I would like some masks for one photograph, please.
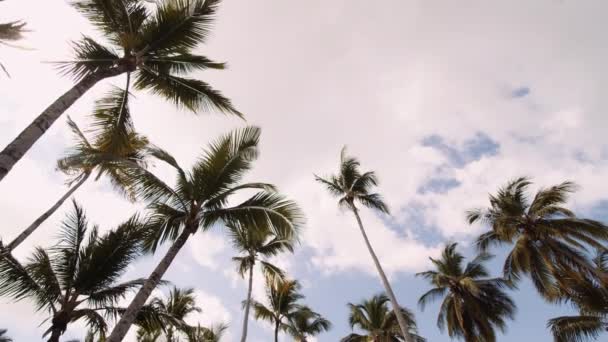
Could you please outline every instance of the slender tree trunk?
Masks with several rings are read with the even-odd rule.
[[[274,338],[274,342],[278,342],[278,337],[280,322],[276,322],[275,325]]]
[[[140,289],[114,328],[111,334],[105,342],[120,342],[124,338],[135,319],[138,313],[160,281],[182,247],[183,247],[194,230],[187,226],[169,249],[163,258]]]
[[[22,232],[11,242],[7,245],[7,249],[9,252],[13,250],[18,246],[25,240],[46,220],[82,185],[88,178],[90,174],[86,172],[85,176],[69,189],[56,203],[39,217],[28,227]]]
[[[59,342],[60,340],[61,333],[60,329],[53,329],[50,337],[48,340],[48,342]]]
[[[249,275],[248,288],[246,303],[244,314],[243,323],[243,330],[242,335],[241,342],[245,342],[247,337],[248,319],[250,309],[252,292],[253,272],[253,264],[249,271]]]
[[[369,252],[373,260],[388,296],[391,302],[392,307],[399,324],[402,334],[406,342],[414,342],[408,331],[408,325],[403,316],[399,305],[390,285],[386,276],[374,251],[370,243],[357,210],[352,204],[351,209],[355,216],[359,226],[361,232]]]
[[[49,106],[29,125],[11,142],[0,152],[0,181],[6,176],[13,167],[49,128],[72,104],[97,83],[103,79],[119,75],[129,70],[128,64],[122,64],[113,68],[99,71],[84,77],[69,90],[62,95]]]

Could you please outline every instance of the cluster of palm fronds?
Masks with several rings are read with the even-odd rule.
[[[20,40],[24,37],[26,23],[22,21],[18,20],[4,23],[0,23],[0,45],[11,47],[19,47],[13,43]],[[7,76],[11,76],[10,75],[7,70],[1,62],[0,67]]]
[[[299,283],[271,262],[272,258],[295,249],[305,219],[299,207],[269,183],[243,181],[257,159],[261,129],[247,126],[224,135],[209,144],[192,167],[186,169],[170,154],[136,131],[129,108],[132,90],[145,90],[193,112],[214,111],[242,117],[228,98],[191,74],[209,69],[225,69],[225,65],[196,53],[196,48],[208,38],[220,0],[75,0],[71,4],[102,32],[103,42],[86,36],[73,44],[74,59],[56,63],[60,71],[73,77],[76,84],[40,114],[16,139],[0,152],[0,181],[31,147],[80,96],[104,79],[124,75],[124,88],[113,88],[95,103],[88,130],[82,130],[70,117],[66,120],[76,142],[58,162],[57,169],[68,176],[69,189],[58,201],[5,246],[0,240],[0,295],[15,300],[29,299],[37,311],[48,312],[48,320],[44,322],[49,341],[59,341],[71,324],[83,320],[90,329],[86,341],[121,342],[132,325],[137,326],[137,341],[219,341],[227,326],[222,322],[210,327],[187,323],[191,314],[205,309],[198,307],[193,289],[172,288],[167,298],[151,296],[153,291],[168,282],[162,278],[190,237],[216,226],[224,227],[238,254],[234,258],[238,274],[249,281],[243,305],[242,342],[247,340],[249,314],[273,324],[275,342],[283,332],[301,342],[330,329],[332,323],[304,303]],[[455,243],[447,246],[439,259],[431,259],[435,269],[418,274],[434,286],[418,300],[422,309],[433,300],[443,298],[437,323],[450,337],[472,342],[493,342],[514,316],[517,307],[506,291],[515,290],[522,277],[529,277],[542,297],[550,303],[569,303],[581,312],[578,316],[553,318],[548,324],[557,341],[581,341],[596,337],[608,329],[608,228],[601,222],[581,218],[565,207],[568,195],[576,189],[569,181],[537,192],[533,198],[528,198],[529,179],[516,179],[490,197],[490,208],[469,211],[468,222],[481,223],[491,228],[477,239],[478,256],[466,264]],[[314,177],[337,199],[340,207],[352,213],[385,291],[359,304],[349,304],[349,324],[356,330],[341,340],[346,342],[369,341],[423,341],[412,312],[400,304],[368,237],[359,213],[362,206],[389,215],[388,206],[374,190],[379,181],[374,171],[361,172],[359,161],[342,150],[338,173],[327,177]],[[88,179],[105,179],[126,199],[144,204],[146,209],[109,231],[90,225],[83,209],[76,202],[59,229],[59,241],[51,248],[36,247],[27,261],[18,260],[12,252],[41,227]],[[120,281],[131,264],[142,255],[155,252],[164,243],[169,248],[147,278]],[[491,258],[489,248],[496,246],[512,246],[500,277],[491,277],[484,263]],[[24,22],[0,24],[0,44],[8,44],[23,37]],[[252,286],[257,268],[266,281],[266,298],[261,301],[252,297]],[[174,173],[173,182],[166,182],[148,167],[154,162],[166,164]],[[4,330],[0,330],[0,341],[9,341]],[[125,303],[128,294],[136,292],[131,302]]]

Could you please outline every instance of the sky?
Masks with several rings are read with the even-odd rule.
[[[198,52],[229,64],[228,71],[200,72],[197,76],[224,92],[246,116],[246,121],[218,114],[185,112],[149,94],[136,92],[131,103],[135,127],[158,145],[171,152],[183,166],[191,165],[207,143],[224,132],[249,124],[262,126],[261,155],[247,179],[274,183],[304,209],[308,220],[295,253],[274,261],[302,283],[305,302],[334,323],[333,329],[315,340],[333,342],[350,333],[346,304],[369,297],[383,290],[352,216],[338,209],[335,201],[314,181],[313,173],[327,174],[336,170],[342,145],[361,160],[364,169],[377,171],[381,181],[379,189],[392,209],[390,218],[362,210],[362,217],[373,245],[393,284],[400,303],[414,311],[421,334],[431,341],[450,341],[435,325],[439,302],[421,311],[415,302],[429,285],[413,275],[429,267],[428,257],[437,256],[447,242],[459,242],[462,253],[473,257],[471,242],[486,227],[466,225],[463,213],[468,209],[487,205],[487,195],[509,180],[522,175],[534,178],[534,189],[574,179],[581,187],[568,204],[581,216],[608,220],[608,145],[605,86],[608,81],[608,47],[605,42],[607,2],[597,0],[477,1],[460,2],[387,0],[376,2],[354,0],[310,1],[261,0],[253,1],[225,0],[220,9],[212,38]],[[96,36],[94,28],[64,1],[13,0],[0,3],[0,21],[26,19],[30,31],[19,50],[0,45],[0,59],[12,76],[0,78],[0,146],[4,146],[43,109],[72,85],[70,78],[60,76],[49,62],[70,57],[70,42],[84,34]],[[85,126],[94,100],[125,80],[119,77],[97,85],[66,112],[0,184],[1,237],[9,241],[66,191],[65,177],[55,169],[55,162],[73,142],[65,123],[66,115]],[[165,276],[177,286],[194,288],[203,312],[190,318],[191,322],[231,324],[226,342],[237,341],[240,335],[242,299],[246,296],[246,282],[238,277],[231,259],[235,252],[220,228],[192,237]],[[512,294],[519,310],[499,341],[551,341],[546,325],[547,319],[572,312],[571,308],[548,305],[538,298],[528,281]],[[92,221],[109,230],[141,208],[116,195],[104,180],[90,181],[74,194]],[[0,324],[17,341],[36,341],[47,327],[44,313],[36,313],[28,301],[16,303],[0,298]],[[64,206],[14,253],[24,261],[35,246],[52,246],[58,225],[69,206]],[[147,276],[164,252],[163,248],[155,255],[142,258],[128,270],[125,278]],[[251,319],[249,342],[270,341],[271,327]],[[73,324],[64,339],[84,337],[85,327]],[[259,272],[254,283],[254,296],[262,300],[263,286]],[[504,248],[491,264],[496,275],[505,253]],[[153,169],[165,178],[171,174],[159,165]]]

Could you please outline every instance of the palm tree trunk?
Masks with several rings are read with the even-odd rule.
[[[242,335],[241,342],[246,342],[248,323],[248,319],[250,308],[251,299],[252,293],[253,271],[253,265],[251,266],[249,270],[249,275],[248,290],[245,309],[244,313],[243,326],[243,330]]]
[[[91,173],[86,173],[83,177],[64,194],[56,203],[39,217],[28,227],[22,232],[11,242],[7,245],[7,249],[9,252],[13,250],[18,246],[26,239],[46,220],[69,198],[70,198],[73,193],[87,180]]]
[[[399,308],[400,307],[390,285],[386,276],[374,251],[370,243],[357,210],[352,204],[351,208],[355,216],[359,226],[360,230],[365,242],[369,252],[373,260],[377,270],[379,274],[383,284],[386,292],[391,302],[392,307],[399,324],[401,332],[406,342],[414,342],[412,338],[408,332],[408,326]]]
[[[160,281],[171,264],[194,230],[187,226],[169,249],[163,258],[140,289],[111,333],[106,342],[120,342],[124,338],[135,319],[138,313]]]
[[[53,329],[50,337],[48,340],[48,342],[59,342],[60,340],[61,333],[60,329]]]
[[[277,321],[275,324],[274,338],[274,342],[278,342],[278,337],[280,322]]]
[[[97,83],[106,78],[113,77],[128,71],[131,68],[126,64],[121,64],[116,67],[99,71],[86,76],[79,81],[69,90],[62,95],[49,106],[29,125],[11,142],[0,153],[0,181],[8,174],[13,167],[49,128],[72,104]]]

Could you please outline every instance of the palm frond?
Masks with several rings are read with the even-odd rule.
[[[608,324],[605,319],[595,316],[564,316],[551,319],[547,324],[547,327],[551,329],[556,342],[582,342],[596,340],[600,334],[606,331]]]
[[[84,36],[80,41],[73,42],[73,52],[75,56],[74,60],[63,61],[59,62],[54,62],[60,72],[71,77],[76,80],[80,80],[86,76],[101,70],[110,68],[116,64],[120,58],[117,53],[110,48],[106,47],[89,37]]]

